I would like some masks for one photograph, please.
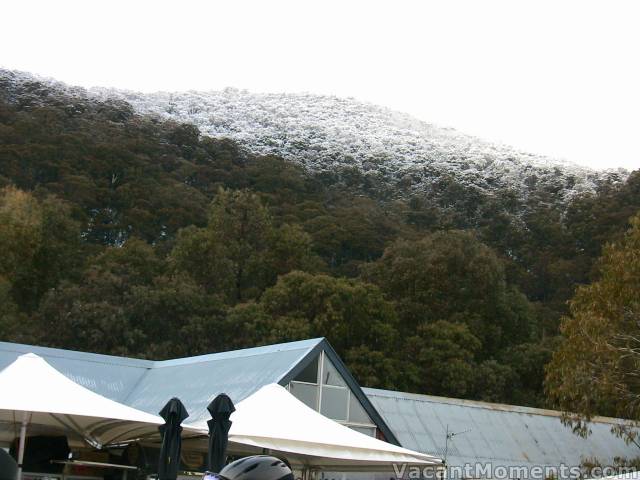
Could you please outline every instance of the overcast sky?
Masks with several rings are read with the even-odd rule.
[[[420,119],[530,151],[566,159],[597,168],[621,167],[640,168],[640,2],[608,0],[599,2],[585,0],[521,1],[515,0],[375,1],[285,0],[229,1],[152,0],[66,1],[1,0],[0,5],[0,65],[6,68],[26,70],[81,86],[110,86],[143,91],[242,88],[257,92],[307,92],[351,96],[412,114]]]

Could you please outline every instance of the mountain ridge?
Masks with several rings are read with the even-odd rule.
[[[215,137],[229,137],[243,145],[252,153],[263,155],[274,154],[295,162],[314,172],[333,171],[337,168],[355,167],[367,175],[372,173],[392,188],[407,193],[415,194],[432,185],[435,179],[452,174],[466,185],[487,194],[496,187],[513,188],[523,193],[540,180],[560,192],[563,202],[580,193],[593,193],[601,181],[623,181],[627,173],[623,170],[596,171],[567,162],[518,151],[510,147],[491,143],[449,128],[442,128],[416,119],[406,114],[356,100],[308,94],[258,94],[232,89],[222,91],[142,94],[111,89],[90,89],[102,98],[115,98],[131,103],[138,112],[157,115],[162,118],[195,124],[203,134]]]
[[[523,152],[509,146],[486,141],[448,127],[439,127],[394,110],[354,99],[305,93],[287,94],[254,93],[233,88],[216,91],[159,92],[147,93],[98,87],[87,89],[31,74],[0,69],[0,77],[7,79],[4,83],[38,81],[70,96],[87,96],[104,101],[127,102],[138,113],[196,125],[201,134],[217,138],[231,138],[253,155],[276,155],[293,162],[314,173],[331,173],[352,169],[384,185],[398,197],[423,194],[435,188],[438,181],[452,177],[467,187],[489,196],[497,189],[515,190],[523,200],[540,191],[550,194],[554,202],[565,203],[578,195],[595,192],[602,183],[622,183],[629,175],[625,169],[594,170],[566,161]]]

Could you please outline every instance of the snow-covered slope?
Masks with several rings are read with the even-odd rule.
[[[304,94],[258,94],[234,89],[206,92],[159,93],[147,94],[94,87],[85,94],[101,99],[117,99],[127,101],[140,113],[157,115],[163,118],[192,123],[198,126],[202,134],[217,137],[231,137],[254,154],[275,154],[300,164],[312,172],[337,172],[342,167],[355,167],[392,187],[401,195],[426,191],[440,178],[453,178],[466,187],[478,189],[486,193],[505,188],[513,189],[526,198],[530,192],[544,190],[561,202],[581,192],[591,191],[604,179],[619,181],[628,176],[624,170],[600,172],[568,163],[522,152],[503,145],[492,144],[447,128],[441,128],[388,109],[350,99]],[[48,80],[50,86],[76,96],[86,91]],[[4,71],[4,75],[13,75],[13,82],[26,81],[33,76]]]
[[[253,153],[280,155],[313,171],[334,171],[341,167],[356,167],[397,187],[400,192],[425,190],[439,177],[451,175],[467,186],[478,188],[486,192],[502,187],[512,188],[524,194],[543,185],[548,191],[557,192],[560,200],[584,191],[591,191],[597,182],[605,178],[625,178],[625,172],[595,172],[587,168],[517,151],[507,146],[492,144],[450,129],[440,128],[388,109],[350,99],[304,94],[258,94],[232,89],[222,91],[146,94],[93,88],[92,93],[104,97],[115,97],[130,102],[137,111],[196,124],[204,135],[234,138]]]

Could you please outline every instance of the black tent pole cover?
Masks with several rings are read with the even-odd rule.
[[[182,428],[181,424],[189,415],[185,407],[179,399],[175,397],[169,400],[159,413],[161,417],[165,420],[165,424],[159,427],[159,429],[162,439],[158,469],[158,480],[176,480],[180,462],[180,457],[182,442],[181,436]]]

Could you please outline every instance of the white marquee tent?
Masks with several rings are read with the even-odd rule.
[[[406,449],[360,433],[329,419],[301,402],[280,385],[271,384],[263,387],[255,393],[236,405],[236,410],[231,417],[232,425],[229,434],[230,450],[244,446],[266,449],[277,455],[279,452],[291,461],[306,468],[315,468],[331,471],[387,471],[392,469],[394,464],[402,464],[428,466],[438,466],[443,463],[439,458]],[[202,423],[199,428],[206,428],[206,424]]]
[[[137,410],[106,398],[77,384],[58,371],[37,355],[30,353],[22,355],[0,373],[0,422],[1,430],[11,432],[16,425],[20,426],[19,464],[21,464],[27,427],[51,429],[75,435],[93,445],[98,446],[158,435],[158,426],[164,423],[162,417]]]

